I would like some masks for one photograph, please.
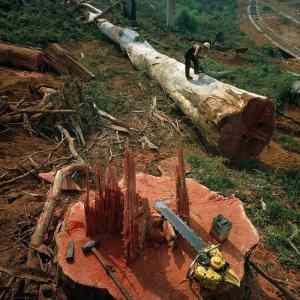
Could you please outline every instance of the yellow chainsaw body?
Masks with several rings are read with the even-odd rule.
[[[212,290],[216,289],[221,283],[225,284],[229,284],[240,287],[240,280],[234,272],[229,266],[221,252],[216,245],[212,245],[205,249],[203,253],[198,255],[191,265],[189,270],[188,277],[193,280],[195,280],[204,288]]]

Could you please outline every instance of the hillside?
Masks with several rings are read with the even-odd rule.
[[[210,72],[232,71],[218,79],[240,88],[272,98],[276,106],[276,129],[273,139],[260,156],[250,161],[231,161],[208,150],[199,133],[189,120],[159,86],[157,82],[146,76],[145,72],[136,70],[122,51],[98,31],[94,23],[84,24],[77,19],[81,13],[70,5],[65,5],[60,1],[47,1],[30,0],[24,1],[0,1],[0,40],[19,45],[44,48],[50,43],[59,43],[96,76],[88,84],[50,72],[51,84],[58,86],[65,82],[64,98],[74,102],[86,142],[85,146],[76,138],[76,148],[85,161],[94,166],[96,162],[105,167],[112,159],[120,171],[125,147],[129,146],[135,157],[137,170],[157,176],[162,175],[159,166],[162,160],[176,156],[178,148],[183,147],[185,161],[192,167],[187,177],[195,179],[212,190],[227,196],[234,194],[242,200],[248,216],[259,231],[261,241],[253,254],[253,259],[266,273],[282,281],[296,294],[300,297],[300,258],[299,254],[300,242],[299,230],[300,216],[300,119],[299,96],[295,97],[290,91],[291,84],[299,78],[290,72],[300,73],[299,61],[285,58],[280,51],[263,39],[260,33],[254,32],[244,14],[246,4],[244,0],[177,1],[177,26],[175,31],[169,32],[165,27],[164,1],[137,1],[137,31],[159,51],[182,62],[185,50],[195,41],[212,41],[221,29],[225,37],[224,52],[213,48],[205,62],[205,71]],[[74,125],[69,118],[53,117],[43,119],[38,125],[25,123],[25,119],[17,124],[0,124],[0,231],[0,266],[18,269],[26,260],[30,240],[37,218],[42,210],[48,186],[37,178],[38,172],[54,170],[71,162],[67,140],[63,139],[54,124],[60,123],[75,136]],[[34,91],[28,92],[37,74],[24,71],[21,76],[30,78],[29,88],[14,77],[15,70],[6,66],[0,66],[0,97],[22,108],[23,102],[15,98],[15,92],[32,95],[31,103],[38,98]],[[280,299],[281,295],[270,283],[258,276],[260,299]],[[116,130],[106,118],[101,118],[93,108],[93,102],[100,109],[115,117],[129,128],[134,128],[128,133]],[[105,17],[118,26],[131,26],[120,13],[121,8],[117,5]],[[36,300],[36,286],[32,285],[20,294]],[[71,198],[67,196],[55,216],[55,221],[59,220]],[[5,300],[10,293],[13,298],[21,282],[18,278],[9,288],[12,292],[3,294]],[[93,5],[102,9],[111,5],[111,0],[94,0]],[[6,83],[10,75],[14,78],[13,93],[6,89]],[[0,276],[0,287],[6,286],[8,277]],[[245,53],[237,53],[239,48],[249,48]],[[21,175],[18,181],[8,182]]]

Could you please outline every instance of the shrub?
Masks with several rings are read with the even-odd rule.
[[[196,33],[198,29],[199,25],[199,23],[195,14],[194,14],[187,9],[185,9],[185,8],[181,10],[177,17],[176,22],[178,27],[181,31],[186,32]]]

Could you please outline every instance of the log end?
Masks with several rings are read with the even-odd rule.
[[[270,99],[254,98],[250,100],[241,113],[230,116],[224,119],[220,127],[220,131],[219,148],[224,156],[228,157],[231,159],[238,160],[249,159],[257,157],[271,140],[275,127],[275,107],[273,102]]]

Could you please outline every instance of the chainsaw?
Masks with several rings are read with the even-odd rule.
[[[230,285],[240,287],[240,280],[228,263],[219,249],[219,245],[206,245],[204,241],[199,237],[195,233],[184,221],[180,218],[162,201],[157,201],[154,207],[175,229],[198,253],[188,269],[186,277],[190,280],[198,282],[201,287],[211,290],[215,290],[221,285]]]

